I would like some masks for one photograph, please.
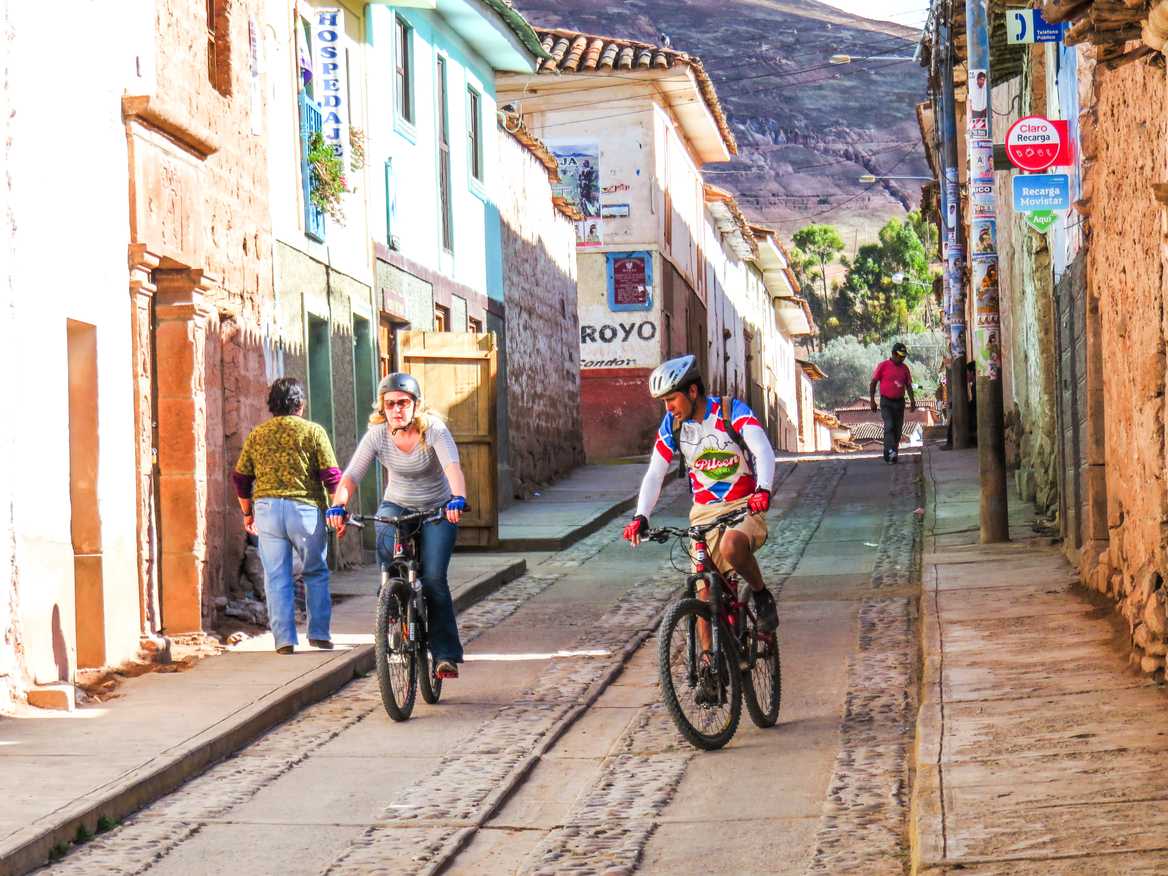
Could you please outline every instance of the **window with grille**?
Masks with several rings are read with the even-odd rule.
[[[451,252],[453,248],[452,230],[451,193],[450,133],[449,126],[447,59],[439,55],[436,73],[438,146],[440,215],[441,221],[441,240],[443,249]]]
[[[395,80],[397,113],[405,121],[413,125],[414,120],[413,83],[412,28],[398,16],[395,20]]]
[[[469,167],[471,175],[475,180],[482,182],[484,178],[483,165],[482,120],[481,108],[482,102],[481,95],[473,88],[468,87],[467,104],[467,128]]]

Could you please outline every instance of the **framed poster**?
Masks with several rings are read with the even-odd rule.
[[[606,272],[608,305],[611,311],[648,310],[652,308],[652,253],[647,251],[606,253]]]

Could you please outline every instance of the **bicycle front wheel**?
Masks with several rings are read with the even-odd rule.
[[[419,619],[418,627],[422,634],[419,638],[417,653],[417,669],[420,690],[424,702],[431,705],[435,704],[439,701],[442,690],[442,679],[435,674],[435,662],[429,652],[428,625],[428,612],[423,604],[417,615]],[[421,601],[420,595],[414,605],[414,611],[418,609],[417,602]]]
[[[742,696],[741,678],[734,641],[723,623],[720,628],[720,650],[717,656],[704,661],[698,634],[699,621],[711,622],[710,604],[698,599],[688,598],[674,603],[667,611],[659,629],[658,649],[660,681],[665,705],[682,735],[697,748],[712,750],[725,746],[735,734],[741,716]]]
[[[408,617],[406,607],[398,593],[399,588],[393,586],[394,581],[389,581],[380,590],[375,633],[375,664],[381,696],[386,713],[395,721],[406,721],[410,716],[415,702],[417,687],[417,668],[416,654],[409,639]]]
[[[748,652],[745,656],[749,662],[749,668],[743,670],[745,703],[753,723],[760,728],[768,728],[777,724],[781,700],[781,668],[778,635],[777,629],[769,633],[759,631],[754,620],[748,622],[746,635]]]

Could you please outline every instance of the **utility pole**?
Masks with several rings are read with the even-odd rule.
[[[1000,310],[996,240],[995,183],[993,173],[992,111],[987,0],[965,0],[968,55],[967,75],[967,166],[969,173],[971,284],[974,306],[973,342],[976,365],[978,452],[981,488],[980,501],[980,542],[988,543],[1009,541],[1005,463]]]
[[[953,449],[965,449],[971,446],[971,414],[967,389],[966,368],[967,345],[964,232],[958,174],[956,112],[953,83],[952,5],[950,1],[944,4],[938,23],[937,71],[939,82],[939,115],[937,126],[941,141],[940,158],[942,172],[941,187],[945,297],[944,310],[949,333],[950,364],[948,377]]]

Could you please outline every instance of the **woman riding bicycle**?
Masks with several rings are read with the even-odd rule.
[[[330,527],[344,532],[345,507],[375,457],[388,472],[386,488],[377,515],[395,517],[409,512],[445,506],[445,520],[421,526],[420,540],[423,588],[429,609],[429,637],[436,675],[440,678],[458,678],[457,664],[463,662],[463,650],[459,637],[447,574],[461,516],[467,506],[465,480],[453,436],[439,417],[422,405],[420,385],[412,375],[395,371],[381,380],[367,431],[344,472],[327,517]],[[398,535],[395,527],[377,523],[377,555],[383,569],[389,569]]]

